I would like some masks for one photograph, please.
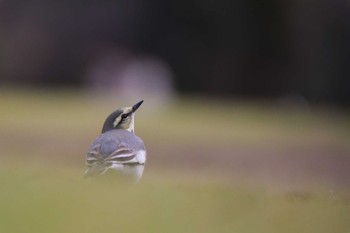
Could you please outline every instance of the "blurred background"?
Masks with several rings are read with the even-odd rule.
[[[104,88],[117,88],[124,85],[149,87],[166,83],[181,93],[199,93],[205,95],[266,98],[280,98],[291,96],[317,102],[328,102],[349,105],[349,79],[350,25],[349,2],[345,0],[297,1],[260,1],[250,0],[224,1],[189,1],[185,2],[152,0],[122,1],[9,1],[3,0],[0,4],[0,31],[1,35],[0,74],[1,82],[5,84],[55,87],[64,86]],[[130,77],[142,80],[129,80]]]
[[[120,230],[130,232],[176,232],[349,232],[350,198],[349,194],[350,180],[350,2],[346,0],[277,1],[239,0],[194,1],[124,0],[110,1],[0,0],[0,179],[3,189],[0,193],[0,232],[88,232]],[[137,186],[130,187],[108,176],[103,180],[83,179],[86,149],[100,132],[103,122],[109,113],[120,107],[132,105],[142,99],[146,100],[136,114],[136,132],[145,142],[149,154],[143,177]]]

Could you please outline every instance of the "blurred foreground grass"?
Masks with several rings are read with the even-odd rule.
[[[263,186],[250,186],[227,177],[223,178],[223,166],[240,152],[235,148],[248,148],[249,154],[254,160],[271,151],[289,151],[291,147],[306,148],[304,156],[317,160],[326,157],[348,156],[349,146],[349,114],[330,111],[284,108],[262,104],[235,102],[222,103],[212,100],[185,98],[161,109],[157,109],[147,105],[147,99],[138,112],[136,122],[136,132],[145,140],[149,157],[144,176],[138,185],[129,185],[110,177],[99,179],[83,179],[85,153],[87,146],[99,132],[105,117],[117,107],[134,104],[107,98],[97,97],[72,91],[49,92],[41,90],[27,91],[2,90],[0,97],[1,114],[0,129],[1,162],[0,167],[0,232],[80,232],[84,233],[105,232],[271,232],[350,232],[350,199],[347,187],[335,193],[324,186],[304,190],[296,189],[282,190],[268,189]],[[278,158],[288,155],[276,153],[270,156]],[[316,155],[307,152],[316,147]],[[223,161],[210,167],[217,160]],[[255,155],[250,151],[258,151]]]
[[[129,185],[109,177],[102,180],[94,179],[83,179],[79,170],[54,166],[36,161],[24,163],[0,165],[0,180],[2,189],[0,193],[0,232],[82,232],[86,233],[103,232],[259,232],[313,232],[317,233],[328,232],[347,232],[350,228],[349,218],[350,210],[350,198],[345,194],[334,197],[330,192],[319,190],[315,192],[294,192],[288,193],[268,192],[258,188],[250,188],[230,184],[213,179],[204,179],[198,176],[185,177],[169,174],[160,176],[146,175],[138,185]]]

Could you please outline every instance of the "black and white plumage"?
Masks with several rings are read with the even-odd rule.
[[[87,153],[86,160],[88,167],[86,174],[89,175],[96,173],[91,171],[98,170],[96,167],[118,168],[119,171],[123,168],[130,170],[130,166],[137,165],[144,165],[146,161],[146,150],[142,139],[134,134],[134,120],[135,112],[144,101],[141,101],[131,107],[121,108],[110,114],[105,121],[103,126],[101,135],[94,140],[90,146]],[[107,166],[100,166],[102,165],[109,165]]]

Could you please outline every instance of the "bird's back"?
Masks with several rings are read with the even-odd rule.
[[[144,163],[138,156],[143,153],[145,157],[145,147],[143,141],[138,137],[134,134],[126,130],[120,129],[116,129],[105,132],[95,139],[89,148],[87,155],[87,161],[89,165],[96,162],[111,161],[123,163],[131,163],[135,162]]]

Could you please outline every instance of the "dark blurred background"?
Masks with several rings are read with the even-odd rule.
[[[0,81],[4,85],[63,87],[67,86],[104,88],[131,85],[140,85],[151,89],[158,83],[164,84],[162,89],[169,92],[173,89],[180,93],[191,93],[208,94],[221,97],[227,96],[270,99],[279,98],[291,98],[320,103],[330,103],[350,106],[350,2],[346,0],[296,0],[292,1],[280,0],[215,0],[164,1],[158,0],[120,0],[116,1],[68,0],[57,1],[51,0],[1,0],[0,5]]]

